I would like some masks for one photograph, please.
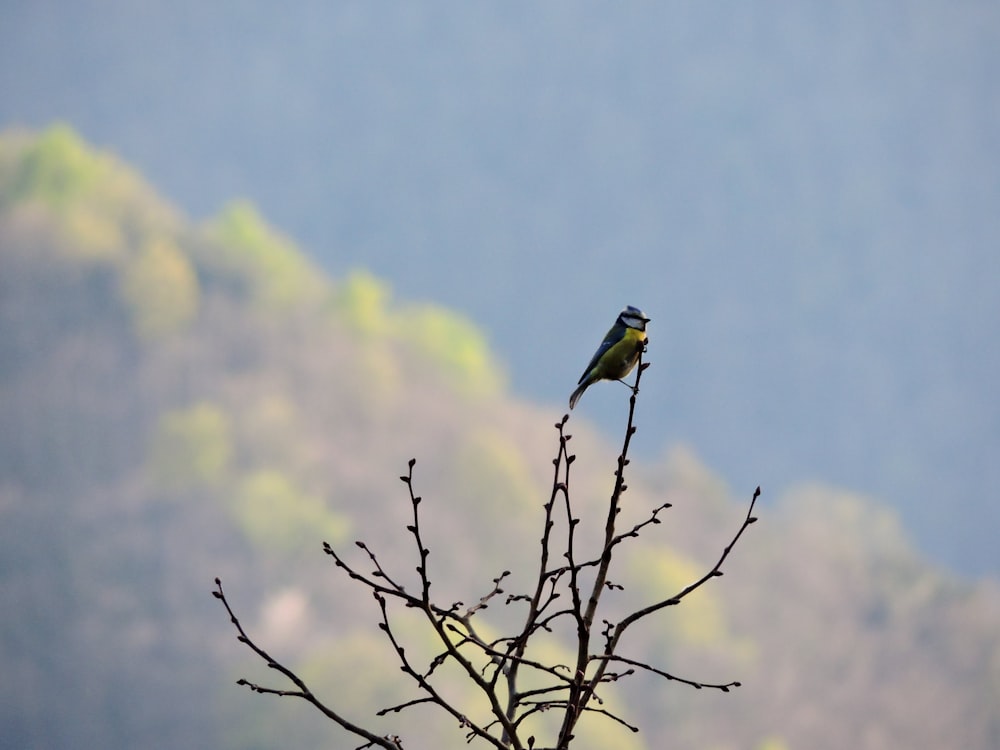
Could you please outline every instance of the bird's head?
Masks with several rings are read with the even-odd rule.
[[[644,331],[646,326],[650,320],[639,308],[632,306],[627,306],[621,312],[618,318],[618,322],[630,328]]]

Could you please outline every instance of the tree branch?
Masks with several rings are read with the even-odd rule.
[[[257,693],[287,696],[300,698],[312,704],[326,716],[344,729],[367,740],[369,744],[363,747],[377,746],[389,750],[402,750],[402,745],[398,737],[381,737],[348,720],[320,701],[294,672],[273,658],[247,635],[225,596],[220,578],[215,578],[216,589],[212,593],[214,597],[222,602],[230,617],[231,622],[238,633],[238,641],[246,645],[271,668],[281,673],[297,687],[297,691],[284,691],[260,686],[243,679],[238,680],[237,684],[247,687]]]
[[[586,713],[606,717],[636,733],[639,729],[605,707],[598,688],[642,671],[698,689],[707,688],[728,692],[740,682],[706,683],[678,676],[653,665],[616,654],[624,632],[638,620],[678,603],[713,578],[722,576],[722,566],[747,528],[757,520],[752,514],[761,488],[756,489],[744,520],[709,572],[674,595],[635,610],[615,624],[602,618],[603,653],[594,653],[591,645],[602,595],[607,590],[623,588],[609,579],[615,548],[661,522],[660,514],[672,506],[667,501],[652,509],[647,517],[621,533],[616,527],[624,494],[628,490],[625,474],[632,437],[636,432],[635,413],[640,381],[647,366],[640,354],[629,404],[628,417],[598,553],[579,554],[577,528],[583,519],[574,514],[570,492],[570,470],[577,456],[569,453],[568,414],[555,424],[559,437],[557,454],[553,461],[552,488],[544,509],[537,575],[529,592],[502,596],[509,569],[492,579],[492,587],[468,608],[459,600],[446,609],[432,602],[427,549],[421,531],[421,497],[414,492],[414,458],[400,480],[407,485],[413,520],[405,527],[416,548],[418,585],[413,594],[381,564],[374,551],[361,541],[355,542],[374,568],[365,574],[324,541],[323,550],[351,580],[370,590],[381,612],[378,626],[396,655],[402,671],[415,683],[420,695],[376,711],[380,717],[420,705],[436,705],[466,730],[466,740],[480,739],[498,750],[536,750],[535,737],[522,738],[526,720],[548,711],[562,713],[555,745],[548,750],[568,750],[579,721]],[[213,595],[223,603],[238,634],[238,638],[269,666],[290,680],[296,689],[281,689],[258,685],[242,679],[237,683],[258,693],[301,698],[312,704],[342,728],[366,740],[362,748],[375,747],[402,750],[402,741],[396,735],[380,736],[349,721],[319,700],[293,671],[282,665],[247,636],[217,581]],[[442,646],[425,668],[412,662],[392,625],[389,602],[421,612]],[[489,705],[488,715],[474,721],[462,705],[439,693],[437,669],[448,662],[455,663]],[[545,663],[529,655],[528,646],[539,631],[554,633],[562,622],[576,633],[575,656],[571,665]],[[524,620],[516,633],[488,641],[481,636],[475,621],[497,600],[505,606],[525,605]],[[530,689],[519,689],[523,671],[538,678]],[[565,516],[565,538],[557,541],[553,531]]]
[[[570,690],[569,707],[565,714],[558,742],[560,748],[568,746],[575,726],[590,699],[599,680],[587,680],[587,672],[589,664],[590,636],[600,597],[604,590],[615,544],[615,525],[620,509],[621,497],[627,489],[624,477],[624,469],[629,464],[628,453],[632,437],[636,430],[634,423],[635,407],[642,374],[649,365],[641,360],[644,352],[640,352],[636,372],[636,379],[629,402],[629,410],[624,439],[615,476],[616,480],[610,500],[605,529],[605,540],[597,571],[586,609],[581,613],[578,588],[576,584],[575,574],[571,572],[574,595],[574,604],[577,611],[578,639],[577,660],[573,686]]]

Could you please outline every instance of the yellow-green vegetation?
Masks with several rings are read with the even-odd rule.
[[[317,549],[319,539],[336,545],[344,541],[351,528],[347,518],[327,507],[321,498],[302,489],[287,474],[271,469],[260,469],[250,473],[239,482],[230,504],[233,516],[245,534],[262,549],[285,554],[295,554]]]
[[[581,729],[572,744],[573,750],[606,750],[611,747],[617,750],[652,750],[663,746],[657,742],[655,737],[635,733],[617,723],[601,717],[595,716],[586,718],[581,724]],[[629,714],[619,708],[617,712],[620,716]],[[608,708],[616,712],[616,708]]]
[[[406,679],[400,679],[399,658],[381,631],[366,627],[340,635],[328,648],[321,647],[312,651],[303,663],[303,676],[324,693],[332,697],[346,710],[359,715],[363,713],[371,714],[373,706],[387,706],[413,698],[414,685]],[[425,669],[427,664],[444,650],[427,619],[420,612],[398,606],[390,599],[390,620],[393,632],[405,646],[406,656],[416,668]],[[466,673],[451,660],[447,660],[435,670],[438,688],[471,716],[484,716],[489,706],[480,692],[469,685]],[[379,618],[378,607],[372,598],[365,597],[358,603],[370,612],[369,621]],[[437,708],[431,708],[432,713],[423,716],[435,716],[440,724],[451,724]],[[441,735],[442,742],[451,735],[451,725]],[[472,647],[464,647],[462,651],[469,655],[473,653]],[[476,658],[477,663],[484,664],[485,658]],[[404,717],[399,724],[413,720]],[[457,643],[459,636],[455,633],[452,637]]]
[[[648,747],[658,747],[649,737],[634,733],[617,723],[597,714],[585,715],[578,726],[577,735],[572,744],[574,750],[601,750],[605,748],[613,748],[625,750],[644,750]],[[534,635],[526,656],[542,664],[555,665],[572,665],[576,657],[572,638],[541,631]],[[561,711],[537,713],[525,722],[538,737],[557,736],[562,719]],[[618,691],[605,689],[601,691],[600,708],[631,722],[638,720]],[[527,690],[553,685],[553,678],[528,668],[521,668],[518,689]],[[641,675],[630,679],[642,680],[647,678]]]
[[[344,373],[344,380],[353,383],[357,398],[355,402],[369,419],[384,416],[396,408],[404,379],[404,369],[393,333],[392,293],[389,284],[364,270],[356,270],[349,273],[337,287],[330,299],[331,319],[351,332],[354,346],[350,371]]]
[[[365,270],[358,269],[349,273],[337,289],[333,298],[334,308],[340,319],[352,330],[356,331],[363,337],[384,337],[391,329],[391,320],[389,310],[392,294],[389,284]]]
[[[371,706],[387,706],[407,699],[410,688],[404,681],[395,679],[399,674],[397,657],[380,632],[374,629],[364,628],[342,634],[328,646],[314,649],[301,664],[299,674],[321,695],[330,696],[347,715],[364,716],[371,715]],[[375,601],[366,601],[372,610],[373,617],[377,616]]]
[[[202,485],[214,485],[224,478],[229,467],[233,451],[230,419],[221,407],[211,402],[201,402],[188,408],[168,412],[160,418],[152,443],[149,466],[151,474],[162,486],[172,489],[182,489]]]
[[[0,206],[29,205],[43,208],[61,235],[60,249],[65,256],[83,261],[120,259],[126,251],[131,238],[172,230],[178,224],[174,211],[155,195],[135,172],[112,155],[92,149],[67,125],[59,124],[51,127],[35,138],[30,138],[17,154],[3,153],[0,177],[6,186]]]
[[[391,286],[364,270],[356,270],[349,274],[334,295],[334,309],[349,329],[355,331],[363,345],[371,349],[377,341],[387,339],[400,342],[424,362],[429,362],[448,377],[449,383],[468,395],[495,395],[505,387],[505,373],[491,353],[483,332],[470,321],[454,311],[432,304],[410,305],[393,308]],[[390,363],[381,356],[374,356],[371,361],[377,368],[386,367],[383,376],[389,384],[395,380]]]
[[[391,646],[379,632],[372,629],[359,629],[340,635],[330,646],[313,649],[295,670],[315,692],[349,716],[371,716],[373,706],[389,706],[414,698],[412,683],[400,678],[399,661]],[[444,649],[421,613],[393,607],[391,618],[393,631],[405,645],[407,658],[415,665],[425,665]],[[412,708],[398,716],[394,714],[384,720],[368,720],[368,725],[396,729],[418,722],[425,727],[421,739],[430,746],[451,746],[459,729],[438,707]],[[449,659],[435,670],[436,688],[466,714],[482,722],[489,710],[485,697],[468,683],[467,675]],[[614,723],[595,716],[586,718],[574,746],[584,750],[600,750],[609,746],[626,750],[647,750],[645,739]],[[542,633],[529,655],[543,663],[563,664],[572,663],[573,654],[562,647],[558,640]],[[559,714],[554,712],[537,714],[526,725],[534,728],[540,738],[558,732]],[[535,675],[526,667],[521,673],[520,689],[552,685],[552,677]],[[617,713],[629,713],[609,694],[603,706]],[[478,664],[486,661],[474,647],[464,645],[463,652]],[[482,622],[478,622],[478,635],[488,641],[497,636]],[[450,636],[456,644],[461,638],[461,627]],[[377,611],[376,604],[370,602],[373,617]]]
[[[128,258],[121,277],[121,294],[131,310],[133,325],[139,337],[145,340],[156,339],[182,329],[193,321],[197,314],[199,299],[199,286],[197,277],[187,257],[170,238],[163,236],[148,238],[137,254]]]
[[[730,640],[723,601],[719,594],[708,587],[703,587],[684,599],[681,605],[668,608],[657,615],[664,644],[670,644],[670,649],[699,648],[716,648]],[[678,593],[706,573],[704,567],[669,549],[657,547],[644,547],[631,559],[627,577],[640,586],[648,601],[658,601]]]
[[[397,317],[397,327],[403,341],[409,344],[421,355],[441,367],[444,371],[462,391],[474,395],[492,395],[501,391],[505,384],[505,374],[491,353],[485,337],[479,328],[458,314],[436,305],[427,304],[402,309]]]
[[[23,152],[13,177],[10,195],[14,200],[37,198],[54,207],[65,207],[72,202],[90,198],[97,185],[115,166],[111,157],[96,152],[89,148],[71,127],[59,123],[47,129]]]
[[[753,750],[790,750],[789,745],[780,737],[772,736],[774,737],[768,737],[761,741]]]
[[[212,260],[223,270],[240,278],[254,303],[267,310],[284,310],[319,300],[326,292],[328,283],[323,275],[296,247],[292,241],[279,233],[265,222],[250,202],[241,200],[230,203],[206,228],[207,234],[214,242]]]
[[[461,744],[462,730],[456,721],[446,715],[437,707],[419,706],[383,717],[373,717],[373,707],[387,707],[411,700],[418,694],[401,673],[397,656],[380,632],[372,627],[341,634],[326,647],[317,649],[301,662],[297,670],[315,692],[344,714],[357,720],[374,731],[387,734],[413,734],[409,727],[420,725],[420,747],[447,748]],[[447,679],[442,689],[459,699],[476,702],[476,691],[468,686],[467,679]],[[370,601],[373,611],[376,606]]]
[[[495,395],[504,389],[506,378],[482,331],[462,315],[434,304],[395,305],[388,283],[363,270],[356,270],[336,285],[296,247],[293,241],[270,226],[248,200],[234,200],[198,231],[184,230],[174,211],[155,195],[135,173],[110,154],[92,150],[69,126],[55,125],[37,137],[20,137],[19,148],[6,147],[0,155],[0,179],[6,187],[1,206],[20,205],[42,213],[41,221],[59,228],[55,246],[60,256],[92,264],[98,261],[117,275],[120,294],[131,315],[137,336],[151,342],[189,326],[198,314],[203,288],[210,282],[221,288],[242,290],[257,311],[310,310],[322,319],[325,304],[335,322],[358,334],[355,360],[366,392],[373,393],[368,412],[383,411],[399,388],[403,369],[429,364],[432,375],[467,396]]]
[[[525,513],[540,508],[546,496],[546,489],[538,486],[534,480],[521,446],[506,433],[485,426],[472,428],[463,438],[450,465],[453,473],[451,480],[456,496],[465,498],[493,521],[503,520],[519,513]]]

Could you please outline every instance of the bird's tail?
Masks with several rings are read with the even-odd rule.
[[[571,395],[569,401],[569,407],[571,411],[574,408],[575,404],[583,393],[592,383],[588,380],[584,380]]]

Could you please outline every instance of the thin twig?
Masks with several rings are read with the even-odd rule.
[[[595,661],[614,662],[630,665],[658,675],[669,681],[674,681],[691,686],[696,689],[708,688],[728,692],[732,688],[741,686],[740,681],[733,681],[726,683],[704,683],[675,675],[640,661],[617,655],[599,654],[592,657]],[[623,673],[614,677],[616,681],[629,673]]]
[[[215,578],[216,589],[212,593],[215,598],[221,601],[228,613],[231,621],[238,633],[238,641],[246,645],[271,668],[282,674],[299,689],[295,691],[283,691],[258,685],[243,679],[238,680],[237,684],[247,687],[256,693],[296,697],[307,701],[344,729],[366,739],[370,746],[374,745],[391,750],[402,750],[402,744],[398,737],[381,737],[348,720],[327,706],[317,698],[298,675],[273,658],[270,654],[261,648],[248,636],[225,596],[220,578]]]
[[[753,514],[755,504],[760,494],[760,486],[754,492],[745,517],[736,533],[712,568],[700,578],[673,596],[650,605],[634,612],[622,620],[616,627],[612,637],[608,653],[612,652],[625,629],[636,621],[665,607],[678,604],[681,600],[713,578],[722,576],[721,567],[732,551],[735,545],[749,526],[756,522],[757,518]]]

